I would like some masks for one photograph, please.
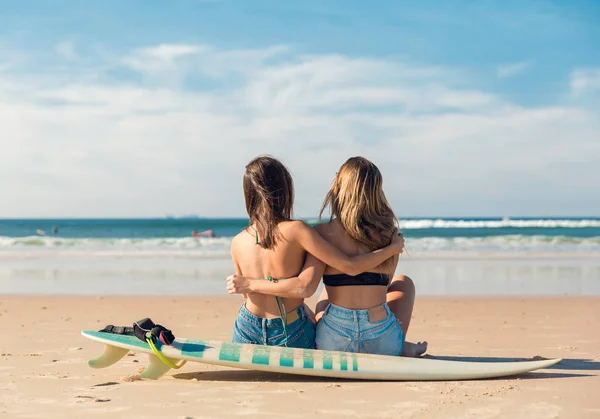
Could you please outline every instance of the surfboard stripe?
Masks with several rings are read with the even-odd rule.
[[[352,358],[353,366],[353,371],[358,371],[358,361],[356,355],[357,354],[353,354]]]
[[[227,342],[223,342],[219,354],[219,360],[239,362],[240,356],[240,345],[236,343]]]
[[[313,350],[305,349],[303,353],[303,368],[308,369],[313,369],[314,367],[314,354]]]
[[[323,369],[327,369],[331,370],[333,367],[332,353],[328,351],[324,351],[326,352],[323,352]]]
[[[345,354],[340,354],[340,368],[342,371],[346,371],[348,367],[347,360]]]
[[[204,356],[204,352],[206,348],[206,346],[201,344],[191,343],[186,342],[182,344],[181,349],[181,354],[187,356],[193,356],[198,358],[202,358]]]
[[[269,365],[269,357],[271,348],[267,346],[256,346],[256,348],[254,348],[254,351],[252,359],[252,363],[264,365]]]
[[[294,365],[294,352],[293,348],[282,348],[280,352],[280,366],[291,367],[295,366]]]

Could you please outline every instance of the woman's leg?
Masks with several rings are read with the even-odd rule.
[[[399,275],[394,277],[388,287],[387,298],[387,302],[390,309],[394,314],[400,324],[406,340],[407,334],[411,319],[414,306],[415,296],[415,287],[413,281],[408,277],[403,275]],[[415,357],[423,354],[427,348],[427,342],[423,342],[413,343],[406,341],[404,347],[402,355]]]
[[[402,275],[397,275],[392,280],[388,287],[387,296],[387,302],[390,309],[392,311],[399,322],[405,336],[407,335],[408,330],[411,319],[415,298],[415,287],[413,281],[409,277]]]

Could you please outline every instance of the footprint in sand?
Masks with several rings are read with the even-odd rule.
[[[112,400],[108,398],[99,398],[92,396],[79,395],[74,397],[77,399],[81,399],[77,401],[78,403],[87,402],[96,402],[100,403],[109,402]]]
[[[101,387],[110,386],[119,385],[120,383],[112,381],[108,381],[110,382],[101,383],[93,385],[93,387]]]
[[[129,382],[142,381],[142,379],[139,375],[135,374],[133,375],[125,376],[120,378],[120,381],[125,382]]]
[[[524,407],[524,411],[530,413],[530,417],[540,419],[549,419],[558,418],[561,410],[561,406],[551,404],[544,402],[538,402],[536,403],[530,403]]]
[[[500,417],[501,411],[499,408],[489,407],[481,407],[467,410],[465,416],[467,418],[487,419],[496,417]]]
[[[420,414],[430,406],[426,403],[414,402],[401,402],[395,404],[391,406],[395,409],[387,413],[394,415],[392,417],[404,418],[408,418],[419,417],[419,413]]]
[[[9,357],[9,356],[18,357],[34,357],[41,356],[41,354],[37,353],[2,353],[0,356],[4,356]]]

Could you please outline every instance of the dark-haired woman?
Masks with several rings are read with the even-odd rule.
[[[401,235],[393,234],[388,246],[371,252],[353,256],[347,256],[325,240],[312,228],[302,221],[292,220],[294,190],[291,175],[281,162],[269,156],[261,156],[252,160],[246,167],[243,182],[246,209],[250,219],[249,226],[233,239],[231,249],[236,275],[245,277],[258,278],[263,282],[286,282],[286,278],[297,277],[304,266],[304,271],[311,272],[320,264],[320,260],[340,271],[350,275],[355,275],[377,266],[386,260],[402,252],[404,241]],[[308,348],[314,348],[315,336],[315,326],[310,312],[303,303],[302,292],[283,298],[263,294],[247,289],[247,300],[240,310],[234,325],[233,342]]]

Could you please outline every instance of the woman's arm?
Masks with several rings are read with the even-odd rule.
[[[402,235],[393,235],[392,242],[389,246],[367,253],[349,257],[344,254],[338,249],[321,237],[319,233],[302,221],[296,222],[292,231],[293,237],[290,238],[297,241],[306,251],[322,261],[326,264],[344,273],[354,276],[374,268],[378,266],[391,257],[401,253],[404,246],[404,240]]]
[[[298,276],[275,282],[262,279],[255,279],[247,278],[238,274],[227,277],[227,289],[229,294],[236,294],[252,292],[286,298],[308,298],[313,295],[318,287],[321,278],[325,270],[326,265],[311,254],[307,254],[306,260],[301,272]]]
[[[230,250],[233,264],[234,264],[235,275],[233,276],[240,276],[242,275],[241,268],[240,268],[235,255],[236,242],[235,237],[232,241]],[[242,293],[242,294],[244,298],[247,298],[247,291],[246,291]]]

